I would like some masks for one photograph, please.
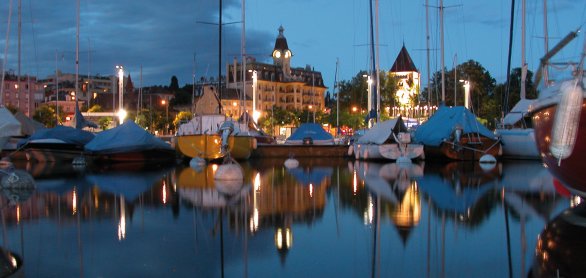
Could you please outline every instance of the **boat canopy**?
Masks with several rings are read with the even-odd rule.
[[[17,136],[21,135],[21,124],[6,107],[0,107],[0,137],[4,137]]]
[[[19,135],[24,135],[29,136],[35,133],[36,131],[45,127],[43,124],[37,121],[30,118],[20,111],[19,111],[13,116],[20,122],[21,126],[21,134]]]
[[[19,146],[35,140],[56,139],[65,143],[81,145],[85,145],[93,139],[94,139],[94,134],[88,131],[76,129],[68,126],[59,125],[52,128],[43,128],[38,130],[28,138],[24,139],[19,142]]]
[[[366,133],[358,138],[357,143],[362,144],[382,144],[386,142],[390,138],[392,138],[392,133],[404,132],[408,131],[401,117],[397,117],[397,118],[379,122],[365,132]]]
[[[211,134],[218,133],[222,124],[226,121],[232,119],[223,115],[217,114],[211,115],[199,115],[193,118],[188,122],[179,126],[177,134],[178,136],[200,134]]]
[[[439,146],[444,140],[449,138],[456,127],[462,128],[464,134],[477,133],[488,138],[494,138],[495,136],[492,132],[478,121],[475,115],[463,106],[448,107],[446,106],[440,106],[440,108],[424,123],[415,130],[414,141],[428,146]]]
[[[324,130],[320,124],[314,123],[303,123],[296,129],[290,137],[286,139],[285,144],[296,144],[300,145],[304,143],[304,140],[311,140],[312,144],[320,145],[334,144],[333,136]]]
[[[85,150],[90,152],[99,153],[113,153],[160,149],[166,149],[173,150],[173,148],[167,143],[151,134],[135,123],[131,120],[126,120],[123,124],[117,127],[103,131],[97,134],[94,139],[85,145]]]
[[[534,101],[535,100],[529,99],[521,99],[505,116],[503,120],[503,124],[506,125],[515,125],[515,123],[519,122],[525,116],[527,116],[531,105]]]

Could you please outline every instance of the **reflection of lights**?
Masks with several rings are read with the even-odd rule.
[[[313,197],[313,186],[310,182],[309,187],[309,191],[310,197]]]
[[[20,205],[17,205],[16,210],[16,215],[17,223],[20,223],[21,214],[21,210]]]
[[[367,200],[368,204],[367,207],[364,213],[364,224],[366,225],[371,224],[373,223],[374,215],[374,206],[372,197],[369,194]]]
[[[275,244],[277,248],[277,249],[281,250],[282,249],[289,249],[292,245],[292,234],[290,228],[286,228],[283,230],[282,228],[278,228],[275,235]]]
[[[577,206],[581,204],[582,202],[582,200],[580,196],[576,195],[575,195],[571,197],[570,202],[570,207],[572,207],[572,208]]]
[[[260,173],[258,173],[255,175],[254,184],[254,189],[255,191],[259,191],[260,189],[261,184],[260,181]]]
[[[15,257],[13,256],[10,257],[10,262],[13,268],[16,268],[18,265],[18,263]]]
[[[259,213],[257,208],[254,208],[253,215],[253,216],[250,221],[250,230],[251,232],[255,232],[258,230],[259,224]]]
[[[122,124],[127,115],[127,111],[123,109],[120,109],[117,113],[117,115],[119,119],[119,123]]]
[[[120,209],[121,207],[120,214],[120,221],[118,225],[118,240],[120,241],[126,238],[126,226],[125,209],[125,205],[124,198],[122,195],[120,198]]]
[[[404,227],[412,227],[419,223],[421,216],[421,209],[420,204],[419,193],[417,189],[417,184],[414,180],[409,186],[406,191],[404,196],[399,205],[398,210],[394,213],[393,218],[397,226]],[[460,215],[460,220],[463,220],[463,216]]]
[[[212,166],[212,170],[215,175],[216,170],[218,169],[218,165],[217,164],[213,164]]]
[[[353,192],[355,196],[357,192],[358,181],[357,180],[357,174],[355,170],[353,173]]]
[[[164,181],[163,180],[162,193],[162,200],[163,204],[166,204],[167,202],[166,182]]]
[[[72,215],[75,215],[77,212],[77,192],[74,187],[74,189],[72,193]]]

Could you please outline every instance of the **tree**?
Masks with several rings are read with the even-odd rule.
[[[179,86],[177,77],[176,76],[172,76],[171,78],[171,82],[169,86],[169,89],[174,92],[179,90]]]
[[[470,60],[459,65],[454,69],[445,72],[445,99],[444,103],[447,105],[454,105],[454,98],[456,101],[456,105],[464,105],[464,91],[463,84],[460,80],[465,80],[469,81],[470,85],[471,110],[479,117],[487,119],[491,119],[495,114],[495,110],[498,102],[494,100],[495,97],[494,92],[496,85],[496,81],[484,67],[479,63],[473,60]],[[428,86],[432,88],[438,88],[437,90],[441,92],[441,71],[433,73],[433,77]],[[435,95],[427,96],[427,87],[422,93],[423,98],[430,101],[430,105],[439,105],[440,102]],[[456,77],[458,80],[454,80],[454,70],[456,70]]]
[[[33,119],[41,123],[49,128],[55,127],[57,124],[56,105],[41,105],[34,111]],[[59,118],[58,120],[59,124],[63,123],[65,119],[64,113],[59,113]],[[59,109],[62,110],[62,108]]]
[[[190,112],[182,111],[183,112],[179,112],[176,117],[173,121],[173,125],[177,128],[183,123],[189,121],[192,117],[191,113]]]

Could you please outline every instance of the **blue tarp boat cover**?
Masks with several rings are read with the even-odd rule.
[[[88,131],[76,129],[71,127],[59,125],[52,128],[45,128],[39,129],[27,139],[21,140],[20,145],[27,143],[28,141],[50,139],[57,139],[70,144],[76,144],[82,146],[94,139],[94,134]]]
[[[446,106],[440,106],[440,108],[424,123],[416,129],[414,136],[414,142],[429,146],[439,146],[444,140],[450,137],[456,126],[460,126],[463,130],[463,134],[472,133],[478,133],[483,136],[490,138],[495,138],[494,134],[477,120],[475,115],[463,106],[448,107]]]
[[[313,144],[334,144],[333,136],[324,130],[320,124],[314,123],[303,123],[296,129],[290,137],[286,139],[285,144],[303,144],[304,139],[309,138],[311,139]]]
[[[173,150],[173,148],[167,143],[149,133],[141,127],[137,125],[131,120],[127,120],[120,126],[98,133],[95,138],[85,145],[85,150],[94,153],[113,153],[161,149]]]

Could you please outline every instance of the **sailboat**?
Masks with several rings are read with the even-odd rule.
[[[551,173],[573,192],[582,196],[586,196],[586,187],[584,183],[586,176],[584,154],[586,150],[586,93],[584,71],[584,62],[586,58],[586,43],[585,41],[581,58],[575,70],[570,78],[557,82],[550,86],[542,89],[539,93],[539,97],[531,107],[531,115],[535,131],[535,139],[542,159]],[[578,36],[578,31],[570,33],[565,37],[541,59],[541,64],[536,76],[536,85],[540,79],[542,70],[547,66],[548,60],[552,57],[574,38]]]
[[[522,46],[521,79],[520,100],[505,116],[501,122],[496,127],[495,134],[501,138],[504,157],[526,159],[538,159],[540,158],[535,141],[534,130],[529,113],[529,110],[534,100],[526,98],[525,81],[527,70],[525,62],[525,3],[523,0],[522,11]]]
[[[204,87],[203,93],[198,102],[195,113],[197,115],[187,123],[180,125],[177,134],[174,139],[176,148],[184,157],[212,160],[220,159],[229,156],[238,160],[248,159],[252,155],[252,151],[256,148],[256,138],[249,133],[249,129],[247,123],[240,123],[229,117],[221,114],[222,85],[221,80],[222,30],[222,1],[219,0],[219,41],[218,45],[219,49],[219,63],[218,84],[216,89],[218,93],[211,87]],[[201,107],[208,111],[197,110]],[[243,22],[244,20],[244,6],[243,8]],[[210,106],[214,112],[210,113]]]

